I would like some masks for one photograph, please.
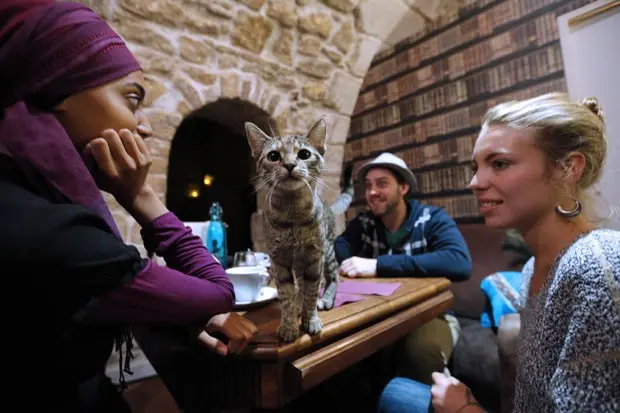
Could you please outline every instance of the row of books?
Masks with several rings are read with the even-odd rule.
[[[467,188],[472,179],[474,174],[470,165],[460,165],[458,166],[429,171],[415,174],[416,176],[418,187],[418,191],[426,194],[454,190],[459,190]]]
[[[466,189],[473,177],[473,172],[470,165],[458,165],[456,166],[423,172],[415,173],[417,184],[416,192],[424,194],[458,190]],[[356,182],[354,199],[363,199],[364,195],[364,182]]]
[[[521,83],[546,77],[563,70],[563,65],[560,44],[557,42],[526,55],[522,56],[460,80],[430,90],[421,94],[413,96],[355,118],[351,120],[350,136],[354,137],[359,134],[367,133],[375,129],[397,123],[404,119],[419,116],[458,104],[478,97],[510,88]]]
[[[345,147],[345,163],[355,162],[362,163],[378,153],[383,151],[404,150],[408,147],[418,149],[437,142],[432,139],[441,139],[442,135],[455,132],[457,139],[459,131],[465,131],[462,135],[471,135],[471,129],[480,126],[483,117],[488,109],[502,102],[525,99],[552,92],[566,92],[566,85],[564,77],[560,78],[548,81],[467,106],[418,121],[395,127],[389,130],[367,136],[360,139],[348,140]],[[416,168],[431,165],[427,162],[423,165],[408,162],[409,167]]]
[[[548,13],[536,19],[527,22],[509,31],[474,45],[466,49],[453,54],[432,64],[407,73],[377,87],[360,94],[353,112],[354,117],[375,107],[394,102],[425,87],[450,79],[455,79],[461,77],[466,73],[487,65],[505,56],[518,53],[523,50],[533,47],[539,47],[558,40],[558,31],[554,13]],[[458,89],[460,82],[471,80],[471,76],[449,84],[449,88]],[[467,98],[467,93],[463,90],[462,97]]]
[[[420,34],[402,42],[376,56],[366,77],[353,114],[344,156],[345,164],[353,167],[355,174],[362,165],[382,152],[389,151],[404,159],[418,179],[418,192],[415,197],[425,202],[444,207],[450,215],[465,222],[479,216],[478,205],[467,187],[473,175],[469,162],[483,117],[488,109],[502,102],[525,99],[551,92],[566,92],[563,63],[556,17],[594,1],[592,0],[465,0],[458,12]],[[366,208],[362,183],[357,182],[354,204],[349,213],[354,214]]]
[[[471,17],[464,20],[460,23],[440,32],[413,46],[406,48],[406,41],[398,45],[399,51],[392,53],[387,59],[384,53],[376,57],[374,61],[385,59],[379,63],[372,65],[365,78],[362,87],[362,92],[373,85],[404,70],[416,68],[426,61],[474,40],[502,30],[502,26],[522,19],[534,12],[548,6],[553,9],[555,5],[559,6],[551,13],[551,20],[555,23],[555,16],[571,11],[591,2],[593,0],[575,0],[568,2],[564,0],[508,0],[499,3]],[[417,42],[418,38],[409,38],[409,42],[413,43]],[[496,36],[496,41],[502,37]]]
[[[431,198],[422,201],[423,203],[438,206],[444,208],[447,213],[458,222],[459,219],[479,216],[479,206],[473,194],[467,194],[463,195]],[[351,219],[360,213],[366,211],[367,207],[365,203],[359,203],[349,208],[346,214],[347,220]]]
[[[443,9],[436,18],[426,24],[424,28],[408,38],[402,40],[393,47],[384,49],[377,56],[377,60],[394,54],[399,50],[409,47],[419,42],[421,39],[440,34],[446,27],[462,21],[479,12],[493,3],[497,3],[499,0],[460,0],[458,9],[455,8]]]
[[[443,207],[450,216],[458,220],[460,218],[466,218],[479,216],[479,205],[473,193],[461,196],[455,196],[435,198],[429,199],[424,202],[427,203],[438,206]]]
[[[471,134],[450,140],[440,142],[432,144],[399,150],[392,152],[397,156],[404,160],[411,169],[415,172],[421,169],[447,163],[454,162],[459,163],[469,161],[478,134]],[[368,160],[359,160],[352,163],[354,171],[358,171]],[[379,146],[375,152],[379,152],[383,149]],[[345,162],[350,161],[345,156]]]

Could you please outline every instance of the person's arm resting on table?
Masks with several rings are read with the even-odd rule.
[[[359,252],[361,241],[361,223],[356,218],[348,227],[344,234],[339,237],[336,242],[336,256],[339,263],[343,263],[340,268],[352,276],[370,277],[374,276],[385,277],[446,277],[454,281],[461,281],[470,278],[472,267],[471,258],[466,244],[454,221],[442,210],[436,210],[425,229],[425,234],[430,252],[421,254],[409,255],[404,254],[382,255],[376,259],[357,257],[353,256]]]
[[[377,277],[446,277],[454,281],[463,281],[470,277],[472,269],[471,258],[466,244],[454,221],[442,210],[437,210],[433,214],[425,229],[425,234],[428,244],[429,253],[410,255],[400,254],[379,256],[377,260]]]
[[[376,276],[376,272],[377,260],[373,258],[365,258],[357,256],[361,253],[363,227],[358,217],[357,217],[349,223],[341,236],[337,237],[334,248],[336,259],[340,267],[340,272],[350,277],[372,277]]]

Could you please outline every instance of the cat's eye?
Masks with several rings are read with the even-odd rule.
[[[271,151],[267,154],[267,158],[272,162],[276,162],[280,160],[281,158],[281,156],[279,152],[277,151]]]
[[[309,150],[305,149],[301,149],[298,153],[298,158],[302,160],[306,160],[310,158],[311,157],[311,153]]]

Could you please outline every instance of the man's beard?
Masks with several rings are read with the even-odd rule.
[[[381,217],[388,215],[393,212],[396,208],[398,204],[398,200],[394,197],[388,197],[384,204],[379,207],[379,210],[373,212],[376,216]]]

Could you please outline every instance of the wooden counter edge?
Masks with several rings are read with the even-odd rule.
[[[393,300],[383,302],[374,307],[366,309],[355,317],[348,317],[326,325],[320,335],[312,337],[307,334],[305,334],[294,343],[278,346],[263,346],[253,349],[248,356],[253,359],[257,360],[276,359],[285,360],[289,359],[301,351],[336,338],[344,333],[361,325],[371,323],[375,320],[387,317],[396,312],[404,308],[417,305],[419,303],[440,295],[449,290],[451,283],[448,279],[442,279],[441,281],[421,289],[413,293],[403,295]]]
[[[385,346],[393,342],[418,326],[442,314],[452,306],[454,297],[451,291],[445,291],[416,305],[363,330],[301,358],[288,365],[286,375],[296,381],[293,388],[302,393],[306,391]]]

